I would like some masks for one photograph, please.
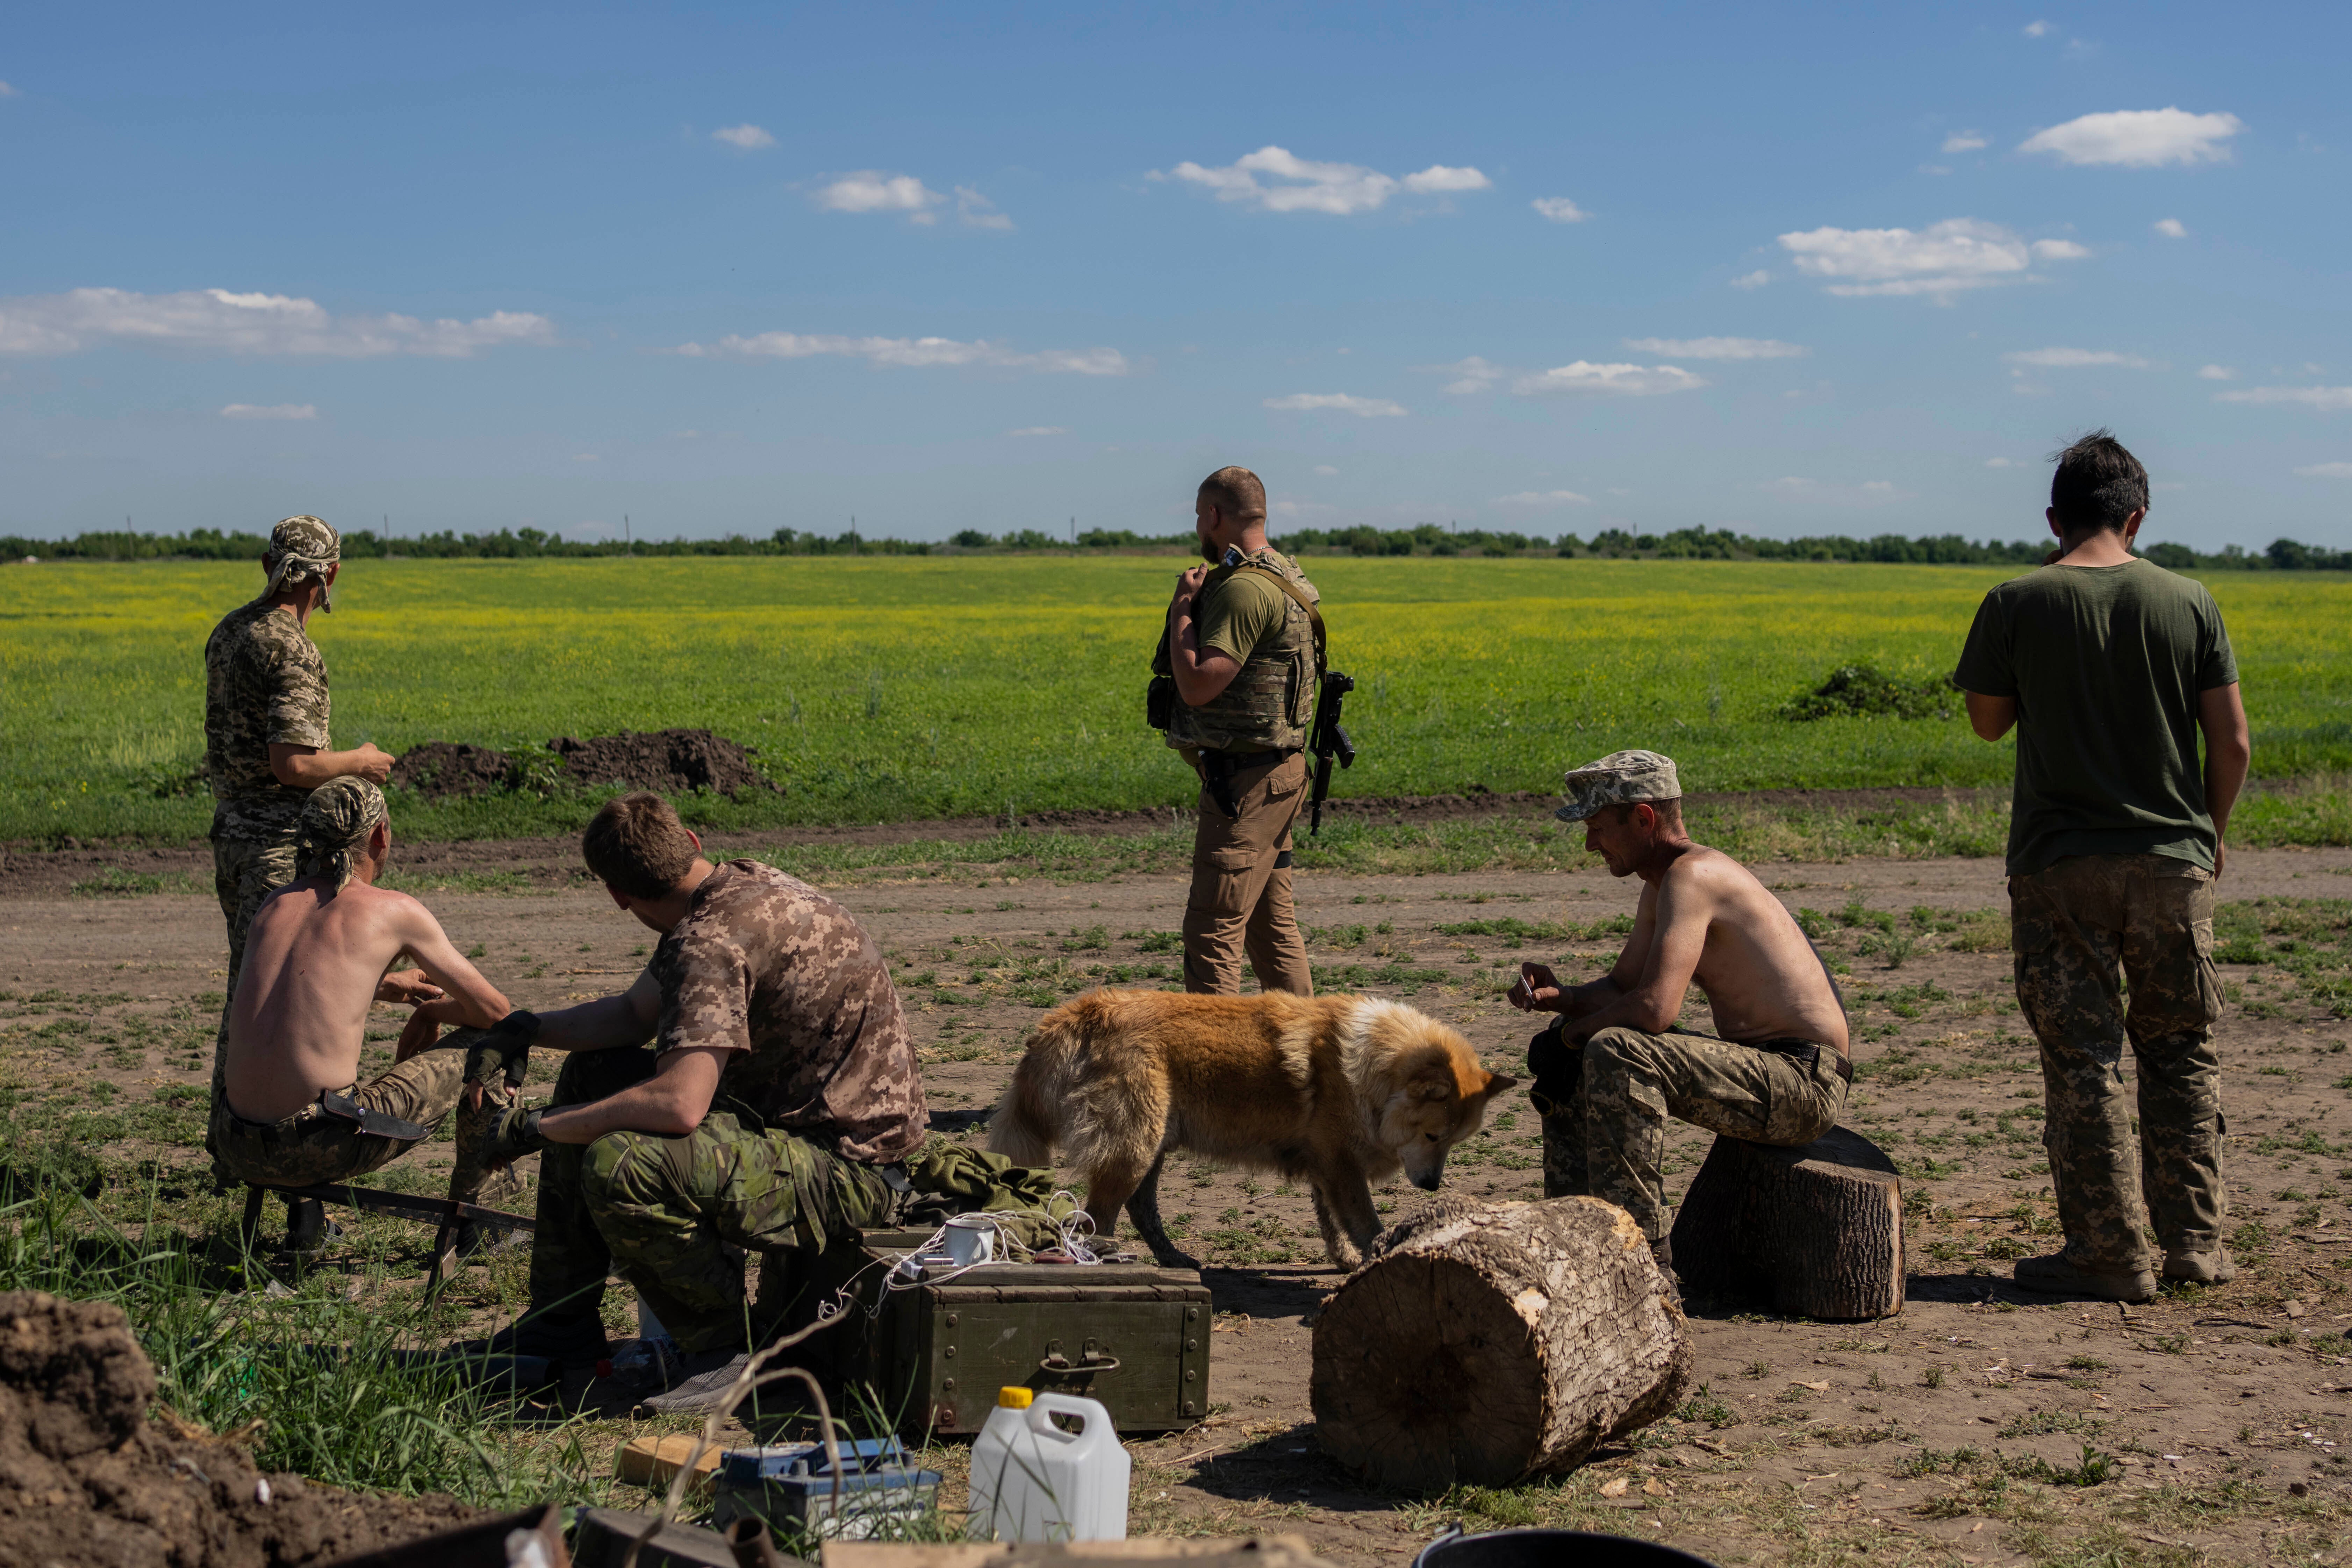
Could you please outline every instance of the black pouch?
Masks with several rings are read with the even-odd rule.
[[[1172,677],[1156,676],[1150,680],[1146,694],[1146,715],[1149,727],[1164,732],[1172,726],[1177,699],[1177,688]]]
[[[1530,1039],[1527,1060],[1532,1081],[1528,1087],[1529,1099],[1540,1116],[1551,1116],[1567,1110],[1581,1083],[1582,1048],[1567,1041],[1559,1026],[1544,1030]]]

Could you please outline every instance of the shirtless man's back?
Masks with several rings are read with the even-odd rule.
[[[1530,1048],[1531,1097],[1544,1121],[1546,1196],[1589,1194],[1619,1204],[1640,1224],[1670,1278],[1662,1173],[1667,1115],[1750,1142],[1788,1146],[1809,1144],[1833,1126],[1851,1080],[1844,1007],[1819,956],[1786,909],[1737,860],[1689,839],[1681,824],[1679,783],[1670,759],[1640,751],[1616,753],[1568,774],[1560,818],[1587,823],[1587,847],[1617,876],[1639,876],[1644,883],[1633,931],[1608,976],[1579,987],[1562,987],[1547,965],[1526,963],[1509,998],[1516,1007],[1563,1015]],[[1709,998],[1717,1036],[1675,1032],[1687,988],[1695,983]]]
[[[287,1187],[342,1179],[379,1168],[424,1137],[457,1104],[463,1086],[465,1054],[450,1049],[415,1051],[413,1043],[442,1023],[488,1028],[512,1009],[453,945],[431,913],[415,899],[373,886],[389,857],[391,840],[382,795],[363,780],[344,777],[322,785],[305,802],[299,878],[263,904],[251,925],[227,1030],[226,1104],[217,1111],[213,1141],[232,1176]],[[378,999],[419,1003],[394,1068],[364,1086],[355,1086],[370,1005]],[[415,957],[422,974],[388,973],[404,952]]]

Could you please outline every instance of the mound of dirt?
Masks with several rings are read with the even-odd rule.
[[[410,1499],[367,1498],[310,1484],[291,1474],[259,1472],[244,1448],[179,1426],[175,1436],[147,1419],[156,1377],[118,1307],[67,1300],[37,1292],[0,1292],[0,1565],[89,1564],[100,1568],[296,1568],[428,1535],[478,1517],[478,1510],[442,1495]]]
[[[504,752],[468,744],[433,741],[403,752],[392,766],[390,783],[436,799],[450,796],[473,796],[510,784],[518,769],[515,759]]]
[[[571,776],[586,784],[627,784],[668,794],[704,790],[725,795],[775,788],[752,764],[753,750],[704,730],[669,730],[656,732],[626,731],[586,741],[562,736],[547,743]]]

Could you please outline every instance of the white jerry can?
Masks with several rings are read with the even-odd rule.
[[[969,1532],[973,1539],[1041,1543],[1126,1539],[1131,1464],[1104,1405],[1092,1399],[1011,1386],[1001,1388],[996,1407],[976,1437],[971,1449]],[[1054,1420],[1056,1415],[1073,1421],[1075,1432]]]

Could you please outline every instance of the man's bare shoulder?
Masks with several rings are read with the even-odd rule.
[[[1711,847],[1695,844],[1668,866],[1661,884],[1671,886],[1679,893],[1699,893],[1719,895],[1762,886],[1759,880],[1740,861]]]

